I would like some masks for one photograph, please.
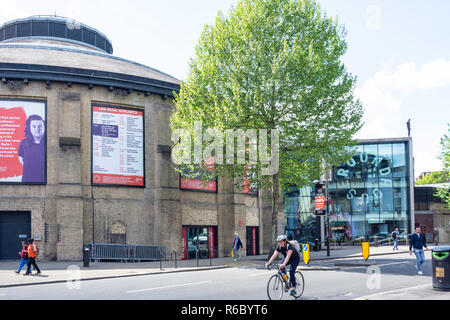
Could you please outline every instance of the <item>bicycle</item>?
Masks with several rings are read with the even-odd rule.
[[[267,287],[267,293],[270,300],[281,300],[284,293],[288,293],[291,287],[290,285],[289,276],[286,272],[286,279],[284,278],[283,273],[279,267],[278,272],[271,277],[268,282]],[[300,271],[296,271],[295,274],[297,295],[292,297],[297,300],[303,295],[304,289],[304,277]],[[270,265],[266,268],[270,271],[271,270]],[[277,266],[281,266],[278,263]]]

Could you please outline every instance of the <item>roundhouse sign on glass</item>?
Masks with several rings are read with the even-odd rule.
[[[412,158],[410,152],[410,145],[411,141],[407,138],[387,139],[360,141],[349,161],[334,168],[332,176],[328,184],[328,209],[332,234],[331,241],[341,242],[360,241],[389,241],[391,232],[398,227],[401,239],[405,239],[407,234],[411,231],[412,210],[411,206],[412,182]],[[285,209],[286,215],[286,232],[300,242],[307,243],[315,240],[317,229],[315,197],[325,193],[309,186],[301,188],[292,188],[286,191]]]

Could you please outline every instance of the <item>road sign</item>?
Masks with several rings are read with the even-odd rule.
[[[370,249],[369,251],[370,245],[370,243],[368,242],[362,242],[362,254],[365,260],[367,261],[368,257],[369,259],[370,253]]]
[[[316,195],[315,202],[315,209],[318,210],[324,210],[326,207],[326,201],[325,196],[321,195],[317,196]]]
[[[320,181],[315,184],[315,199],[314,203],[315,207],[315,214],[318,215],[325,215],[326,213],[326,186],[326,182],[325,182]]]
[[[308,265],[310,260],[310,245],[308,244],[302,244],[302,250],[303,260],[306,265]]]

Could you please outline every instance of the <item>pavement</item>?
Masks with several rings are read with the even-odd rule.
[[[368,295],[354,299],[355,300],[414,300],[450,300],[450,291],[444,291],[433,289],[432,284],[424,284],[410,287],[381,292],[376,293]]]
[[[264,269],[264,264],[267,259],[267,254],[249,257],[242,257],[239,261],[235,261],[231,258],[207,259],[198,261],[193,260],[185,261],[177,261],[175,266],[175,261],[152,262],[140,263],[91,262],[89,268],[83,268],[83,262],[37,262],[43,274],[39,276],[23,276],[24,271],[19,275],[13,272],[18,267],[18,262],[0,262],[0,288],[8,288],[24,286],[31,286],[55,283],[68,283],[79,280],[81,281],[125,278],[173,273],[214,270],[228,268]],[[370,257],[367,262],[362,258],[361,247],[342,247],[333,247],[328,258],[326,250],[318,252],[311,252],[311,260],[308,267],[302,262],[298,269],[302,271],[332,271],[347,267],[366,267],[376,264],[376,259],[380,259],[384,256],[391,257],[408,254],[408,246],[399,246],[399,250],[394,252],[390,246],[374,247],[370,248]],[[432,289],[431,282],[417,287],[400,289],[363,297],[367,299],[395,299],[395,297],[408,297],[408,299],[438,298],[450,300],[450,292],[439,292]]]

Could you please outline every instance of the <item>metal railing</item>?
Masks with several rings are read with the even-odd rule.
[[[140,245],[118,244],[95,243],[87,245],[90,249],[90,260],[93,261],[103,261],[101,260],[128,262],[155,261],[160,261],[166,257],[166,247],[153,245]]]

